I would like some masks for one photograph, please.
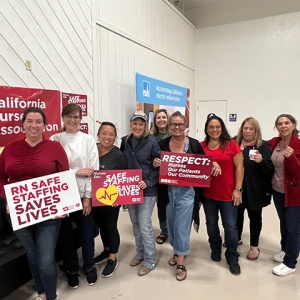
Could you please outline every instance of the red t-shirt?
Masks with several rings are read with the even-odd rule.
[[[221,201],[228,202],[232,201],[232,194],[235,188],[235,168],[233,160],[234,156],[242,151],[237,143],[232,139],[227,145],[223,153],[220,147],[213,150],[209,149],[205,141],[203,141],[200,143],[207,156],[208,155],[213,156],[215,162],[216,162],[220,165],[222,174],[217,176],[212,176],[211,181],[210,188],[206,188],[204,192],[204,196],[208,198]]]

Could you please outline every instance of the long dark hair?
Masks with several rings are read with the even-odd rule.
[[[297,121],[292,115],[288,114],[282,114],[278,116],[275,121],[275,128],[277,128],[279,118],[283,117],[287,118],[291,121],[294,126],[295,124],[295,129],[293,130],[292,134],[298,137],[299,135],[299,130],[297,128]]]
[[[116,138],[117,136],[117,131],[116,126],[112,123],[108,121],[103,121],[105,122],[100,122],[101,124],[98,130],[97,135],[98,137],[103,126],[110,126],[114,128],[115,136]]]
[[[213,114],[210,114],[207,119],[206,123],[205,124],[205,130],[204,128],[205,134],[205,139],[204,139],[207,145],[209,144],[210,138],[207,132],[208,124],[209,126],[210,121],[214,120],[218,120],[220,122],[221,126],[221,134],[219,142],[220,142],[220,148],[221,148],[223,152],[225,148],[229,141],[232,139],[227,129],[223,120],[219,117]]]

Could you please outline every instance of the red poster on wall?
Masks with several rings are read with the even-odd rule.
[[[75,103],[81,107],[82,111],[82,116],[87,116],[87,95],[74,94],[68,93],[62,93],[62,107],[63,107],[70,103]]]
[[[24,137],[24,133],[22,129],[22,119],[23,113],[27,108],[32,106],[41,108],[45,112],[47,119],[47,123],[44,134],[47,138],[56,133],[60,132],[60,91],[39,89],[12,87],[0,86],[0,147],[4,146],[9,142],[20,139]]]
[[[159,177],[159,183],[163,184],[167,184],[185,186],[206,187],[210,187],[211,174],[213,158],[209,156],[197,154],[184,153],[184,154],[179,153],[165,152],[161,151],[161,161]]]

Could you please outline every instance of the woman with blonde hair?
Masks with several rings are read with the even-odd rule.
[[[247,258],[250,260],[255,260],[259,257],[260,251],[258,246],[260,233],[262,228],[262,208],[270,204],[272,189],[271,181],[274,170],[273,164],[271,160],[271,152],[269,144],[265,141],[262,140],[262,136],[260,126],[257,120],[252,117],[248,117],[241,123],[236,140],[243,152],[244,164],[243,195],[243,201],[238,207],[237,223],[239,244],[242,244],[241,235],[242,235],[244,219],[244,212],[246,208],[250,222],[250,249]]]

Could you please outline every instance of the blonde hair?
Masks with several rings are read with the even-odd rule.
[[[169,116],[166,109],[159,109],[155,111],[154,116],[154,120],[153,124],[154,123],[152,128],[150,132],[153,136],[157,136],[159,134],[159,130],[156,124],[156,118],[159,113],[161,113],[161,112],[166,114],[167,119],[167,123],[166,132],[169,132]]]
[[[240,145],[243,139],[243,128],[246,122],[248,122],[254,127],[255,131],[255,143],[257,147],[259,147],[261,146],[263,141],[262,139],[262,135],[260,126],[258,122],[255,118],[251,117],[247,117],[242,123],[239,129],[236,139],[237,143]]]
[[[144,137],[148,135],[149,135],[149,130],[147,124],[147,122],[141,118],[138,119],[141,119],[145,124],[145,126],[143,135]],[[130,121],[130,131],[131,129],[131,123],[137,119],[139,118],[137,118],[135,119]],[[132,133],[131,133],[127,136],[129,137]]]

